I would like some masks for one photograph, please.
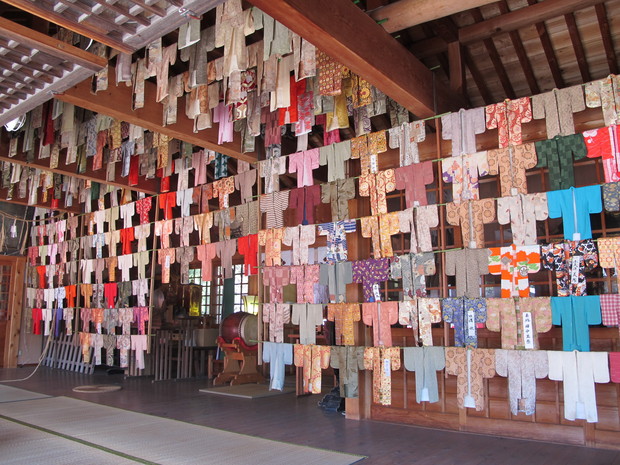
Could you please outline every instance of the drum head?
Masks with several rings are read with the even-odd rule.
[[[258,320],[256,315],[248,314],[244,316],[241,322],[240,331],[240,335],[244,342],[249,346],[253,346],[257,344],[258,334]]]

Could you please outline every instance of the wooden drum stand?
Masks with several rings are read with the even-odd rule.
[[[218,347],[225,353],[223,370],[213,381],[214,386],[225,384],[230,381],[230,385],[236,385],[252,383],[261,383],[266,380],[257,370],[257,362],[258,346],[247,346],[242,339],[238,338],[233,339],[232,343],[228,343],[221,337],[217,337]]]

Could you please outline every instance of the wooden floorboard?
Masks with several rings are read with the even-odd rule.
[[[316,404],[322,397],[317,395],[298,398],[293,394],[256,399],[229,398],[201,393],[197,390],[208,386],[207,379],[153,382],[151,378],[126,378],[122,375],[110,375],[97,370],[93,376],[42,367],[30,380],[9,385],[53,396],[67,396],[130,410],[280,441],[369,456],[362,464],[390,465],[397,464],[436,465],[556,465],[620,465],[620,452],[446,431],[368,421],[347,420],[340,414],[323,412]],[[122,384],[123,390],[111,393],[97,394],[73,393],[72,388],[80,384]],[[33,368],[0,369],[0,381],[27,376]]]

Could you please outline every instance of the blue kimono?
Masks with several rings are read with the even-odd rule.
[[[556,297],[551,297],[552,317],[552,324],[562,326],[563,351],[590,351],[590,346],[589,325],[596,325],[601,324],[601,319],[600,299],[598,295],[593,296],[578,296]]]
[[[557,218],[562,217],[564,230],[564,238],[567,240],[583,240],[592,238],[590,214],[595,213],[600,213],[602,209],[601,189],[599,185],[593,185],[579,188],[572,188],[556,191],[551,191],[547,193],[547,200],[548,204],[549,218]],[[573,238],[574,233],[578,233],[582,236],[578,239]]]

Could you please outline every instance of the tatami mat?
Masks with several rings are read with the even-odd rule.
[[[67,439],[26,426],[9,421],[0,419],[0,460],[3,465],[83,465],[87,463],[101,465],[115,465],[136,464],[137,462]]]
[[[49,396],[5,385],[0,385],[0,403],[20,401],[27,400],[40,399],[49,397]]]
[[[354,463],[363,457],[257,438],[144,414],[126,411],[66,397],[55,397],[46,399],[0,404],[0,415],[11,418],[122,453],[160,464],[220,464],[235,465],[239,464],[310,465],[318,464],[345,465]]]

